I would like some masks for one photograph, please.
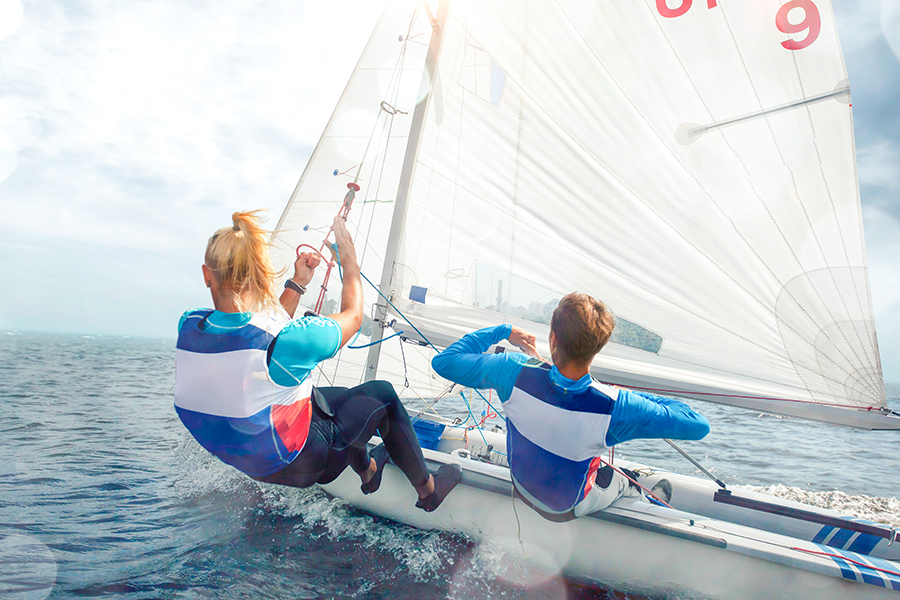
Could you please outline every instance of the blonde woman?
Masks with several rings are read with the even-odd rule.
[[[219,459],[259,481],[298,487],[333,481],[349,464],[360,477],[363,493],[374,493],[380,485],[383,466],[389,455],[417,490],[416,506],[430,512],[436,509],[462,476],[458,466],[445,465],[434,476],[429,473],[408,415],[389,382],[371,381],[354,388],[313,388],[310,373],[320,361],[333,357],[357,332],[362,322],[363,300],[360,271],[353,242],[343,220],[335,217],[333,229],[344,276],[339,314],[292,318],[320,260],[316,254],[302,253],[294,264],[294,274],[278,298],[272,285],[277,275],[272,266],[265,232],[257,211],[233,213],[233,225],[216,231],[208,241],[202,272],[215,308],[188,311],[181,317],[176,355],[175,408],[182,422],[200,444]],[[369,455],[366,442],[378,431],[384,442]]]

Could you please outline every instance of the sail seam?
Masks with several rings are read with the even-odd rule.
[[[806,106],[806,113],[812,133],[812,142],[816,155],[819,169],[836,225],[846,264],[850,264],[849,254],[840,221],[825,171],[817,138],[815,124],[810,107]],[[805,93],[803,82],[795,52],[791,51],[791,55],[799,84]],[[866,355],[866,359],[870,367],[874,365],[866,345],[856,330],[856,337]],[[842,291],[831,273],[832,281],[844,305],[845,311],[849,314],[846,300]],[[865,314],[858,291],[856,295],[857,303],[861,314]],[[866,334],[871,340],[871,335],[867,321],[862,319],[866,330]],[[856,357],[862,362],[861,356]]]
[[[753,184],[745,165],[743,161],[727,139],[723,136],[726,144],[731,150],[744,169],[744,170],[748,177],[748,182],[755,195],[766,209],[773,224],[779,232],[786,246],[791,252],[795,259],[799,268],[802,270],[803,266],[787,239],[768,207],[761,197]],[[763,260],[759,254],[750,244],[743,234],[738,230],[733,221],[729,217],[729,222],[731,222],[734,230],[748,249],[756,256],[760,264],[766,268],[775,281],[776,281],[783,287],[784,285],[772,270],[770,266]],[[727,214],[715,200],[708,190],[703,185],[690,170],[686,168],[674,152],[672,152],[663,142],[663,145],[670,153],[673,159],[677,161],[683,167],[685,171],[697,184],[705,193],[710,200],[726,218],[728,218]],[[688,79],[693,85],[693,81],[687,73],[687,70],[684,66],[674,48],[665,33],[660,26],[660,32],[666,40],[673,54],[677,59]],[[776,320],[782,320],[773,309],[768,306],[748,291],[749,296],[758,302],[760,306],[772,313],[772,314]],[[800,338],[805,340],[814,351],[815,347],[814,341],[807,339],[789,323],[784,323],[788,328],[796,333]],[[747,292],[747,290],[730,276],[713,260],[698,250],[699,253],[705,257],[722,272],[743,289]],[[706,104],[698,90],[694,87],[695,93],[710,115],[710,118],[714,119],[712,113]],[[802,303],[798,302],[796,303],[802,308],[805,315],[813,325],[817,325],[816,321],[808,313],[803,307]],[[842,366],[832,359],[829,358],[836,369],[843,372],[847,375],[852,374],[848,371],[845,371]],[[839,354],[850,362],[849,358],[840,350],[837,350]],[[602,67],[602,62],[594,52],[594,56]],[[659,139],[659,136],[648,123],[648,128],[656,134]],[[792,363],[795,361],[788,356],[785,358]],[[575,31],[578,31],[569,18],[570,23]],[[669,227],[681,235],[676,229],[669,224]],[[799,378],[803,379],[798,370],[796,373]],[[625,98],[628,96],[619,88]],[[639,110],[635,107],[636,113],[641,114]],[[663,222],[667,222],[665,220],[660,217]],[[590,45],[586,44],[589,49],[590,49]],[[849,345],[849,340],[845,340]],[[812,392],[810,389],[810,394],[812,397]],[[630,103],[634,106],[633,102]],[[651,208],[650,210],[655,213]],[[685,239],[683,235],[681,237]]]
[[[729,329],[687,308],[632,279],[601,265],[604,269],[665,302],[739,339],[797,367],[798,365],[813,372],[811,369],[793,361],[789,355],[780,353],[773,349],[765,347],[754,340]],[[811,402],[816,404],[815,396],[808,387],[768,379],[722,368],[692,362],[685,359],[666,355],[665,359],[741,377],[808,392]],[[435,170],[431,165],[419,162],[419,167],[426,169],[438,177],[450,180],[447,176]],[[843,386],[843,382],[823,374],[818,374],[824,379],[828,380],[837,385]],[[581,257],[589,258],[575,247],[570,247],[571,252]],[[823,391],[816,394],[842,399],[842,397],[832,393]],[[846,371],[839,365],[835,365],[846,375],[852,375],[851,371]],[[511,214],[507,211],[494,205],[500,211],[506,214]],[[780,321],[784,321],[776,313],[775,318]],[[469,190],[475,198],[479,196],[473,191]]]
[[[729,274],[709,256],[701,250],[692,242],[688,239],[672,225],[669,223],[651,207],[644,203],[644,206],[659,218],[662,222],[667,224],[672,231],[674,232],[690,246],[696,250],[700,255],[704,257],[713,265],[725,276],[729,279],[736,285],[747,293],[748,297],[752,298],[765,310],[772,314],[772,315],[776,320],[783,321],[774,311],[772,308],[765,304],[762,300],[758,298],[732,276]],[[750,251],[755,254],[761,265],[765,267],[773,277],[777,281],[783,286],[778,277],[774,273],[769,265],[763,261],[757,252],[752,247],[740,231],[735,226],[735,231],[740,237]],[[694,180],[701,189],[703,189],[706,194],[714,205],[724,214],[724,212],[706,188],[697,180],[695,176],[686,169],[685,170]],[[785,326],[795,332],[800,338],[805,340],[809,344],[811,348],[815,349],[814,341],[807,339],[789,323],[785,322]],[[620,183],[624,188],[629,190],[634,198],[640,200],[639,196],[633,193],[628,186],[612,173],[605,169],[608,175]],[[837,370],[842,372],[846,375],[850,375],[851,371],[846,371],[842,366],[829,357],[825,357],[828,358]],[[700,317],[702,319],[710,323],[712,323],[728,332],[743,338],[743,337],[727,328],[717,324],[706,318]],[[591,51],[598,63],[602,66],[603,64],[599,57],[593,51],[582,35],[582,40],[584,41],[587,48]],[[575,32],[578,33],[578,29],[571,20],[565,10],[560,6],[561,12],[566,15],[566,17]],[[770,213],[770,217],[782,236],[788,248],[790,248],[790,245],[785,238],[783,233]],[[795,361],[789,356],[780,355],[773,350],[770,351],[790,362],[794,364]],[[573,138],[573,141],[581,147],[587,154],[592,156],[592,153],[586,148]],[[804,309],[804,312],[813,324],[817,323]],[[674,51],[669,41],[669,45],[673,52],[673,53],[680,62],[680,58]],[[519,87],[526,96],[531,97],[524,90],[520,84]],[[551,115],[547,114],[547,117],[556,123],[557,122]],[[681,163],[681,161],[669,150],[675,160]],[[761,198],[754,188],[754,192],[757,197],[762,202]],[[799,259],[794,253],[795,260],[797,260],[799,266],[802,268],[800,264]],[[806,386],[812,398],[814,393]],[[831,380],[840,385],[842,384],[839,381],[835,379]],[[649,129],[655,133],[656,133],[654,129],[648,125]],[[698,96],[703,103],[702,97],[697,91]],[[664,37],[668,40],[667,36],[665,36],[665,32],[661,32]],[[737,157],[737,154],[732,147],[732,150]],[[797,373],[798,377],[801,377],[799,371]],[[687,75],[687,73],[682,64],[683,69]],[[623,97],[627,98],[623,91]],[[635,108],[638,114],[641,112]],[[598,165],[602,164],[598,161],[596,161]],[[733,221],[729,220],[734,227]],[[749,184],[753,187],[752,182]],[[849,340],[844,339],[848,342],[849,346]],[[564,132],[566,130],[561,127]],[[667,149],[669,148],[663,144]],[[802,304],[798,303],[801,306],[802,308]],[[690,79],[689,75],[687,79]],[[760,348],[764,348],[761,345]],[[707,111],[709,112],[708,106]],[[731,148],[730,142],[729,147]],[[634,106],[632,101],[632,106]],[[710,114],[712,119],[711,112]],[[559,6],[558,1],[557,4]],[[620,91],[622,91],[620,87]],[[657,133],[657,137],[659,137]],[[764,201],[763,204],[765,206]]]
[[[765,209],[773,225],[779,233],[786,246],[790,251],[800,269],[805,271],[800,260],[768,206],[756,189],[746,165],[738,152],[731,144],[724,132],[719,130],[723,140],[738,161],[742,166],[747,177],[747,181],[754,194]],[[722,11],[722,17],[728,29],[738,55],[744,68],[745,73],[756,96],[758,103],[762,109],[761,101],[747,69],[746,64],[739,49],[730,24],[724,11],[724,6]],[[735,226],[735,230],[751,251],[756,255],[760,262],[782,286],[784,289],[784,283],[777,277],[769,266],[750,245],[750,244]],[[661,34],[666,40],[673,54],[681,65],[682,69],[689,81],[693,82],[686,68],[672,45],[665,32],[657,22]],[[771,130],[771,125],[766,117],[766,123],[772,137],[782,162],[791,176],[796,193],[796,183],[793,172],[786,164],[784,158],[778,145],[774,140],[774,134]],[[816,321],[806,310],[802,303],[798,301],[794,298],[792,293],[788,291],[788,293],[795,302],[801,309],[813,325],[817,325]],[[710,115],[711,119],[716,120],[703,98],[698,89],[694,85],[694,90],[699,100]],[[808,343],[814,351],[816,348],[814,341],[807,339],[788,323],[784,324]],[[717,208],[724,213],[721,208],[701,183],[697,181],[698,185],[706,192],[710,199]],[[838,370],[844,372],[847,376],[852,373],[847,371],[831,358],[827,357]],[[857,363],[862,363],[846,336],[844,334],[844,341],[850,346],[857,358]],[[812,226],[805,208],[801,204],[803,211],[807,218],[807,223],[811,230]],[[849,358],[842,350],[838,349],[838,354],[850,362]],[[825,303],[824,299],[818,289],[815,290],[824,305]],[[835,319],[826,303],[826,309],[833,321]],[[794,365],[796,370],[797,365],[793,359],[789,358],[790,362]],[[696,180],[695,176],[687,169],[684,170],[692,176]],[[798,369],[797,376],[804,380]],[[775,314],[775,318],[780,321],[784,321]],[[673,154],[676,160],[679,158]],[[811,389],[809,394],[813,395]],[[833,345],[838,348],[836,344]]]
[[[768,116],[764,116],[764,121],[771,137],[772,142],[784,167],[790,175],[796,199],[806,219],[811,235],[815,241],[821,257],[824,264],[828,265],[828,261],[818,235],[814,227],[800,193],[794,170],[788,165],[776,136],[773,130]],[[742,65],[748,82],[760,107],[763,108],[763,104],[756,86],[736,39],[730,23],[723,5],[721,13],[733,43],[735,52],[740,59]],[[864,364],[864,362],[849,339],[844,331],[839,329],[839,332],[849,347],[855,357],[858,364]],[[798,82],[799,83],[802,97],[806,95],[796,58],[796,54],[792,50],[791,55],[795,68]],[[814,287],[833,322],[837,321],[821,293]],[[848,314],[847,306],[832,274],[832,282],[837,290],[845,309],[845,313]],[[821,172],[821,157],[818,153],[818,148],[815,141],[815,134],[813,129],[813,144],[816,150]],[[829,190],[827,182],[822,174],[824,184],[827,192]],[[806,107],[807,116],[810,116],[808,104]],[[726,138],[725,132],[719,131]],[[830,190],[827,196],[831,199]],[[860,345],[865,346],[860,339]],[[840,227],[838,222],[838,229],[840,233]],[[826,335],[830,342],[830,336]],[[849,258],[846,263],[849,265]],[[832,209],[834,209],[832,200]],[[846,247],[844,247],[846,256]]]

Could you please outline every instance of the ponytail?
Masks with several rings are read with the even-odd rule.
[[[273,289],[274,280],[280,275],[272,266],[267,239],[269,233],[260,226],[260,210],[244,212],[235,212],[232,216],[233,226],[220,229],[213,234],[207,245],[205,256],[205,264],[212,270],[221,289],[232,296],[238,307],[243,311],[256,312],[266,308],[280,309],[281,305]],[[242,306],[241,299],[245,295],[250,296],[249,306]]]

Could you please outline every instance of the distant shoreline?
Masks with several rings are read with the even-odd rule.
[[[174,345],[175,340],[177,339],[175,335],[169,336],[156,336],[140,335],[84,333],[62,332],[34,331],[0,331],[0,336],[32,335],[43,336],[67,336],[86,339],[94,338],[111,339],[132,339],[154,341],[165,341],[170,342]],[[892,381],[884,380],[887,397],[889,400],[900,401],[900,381]]]

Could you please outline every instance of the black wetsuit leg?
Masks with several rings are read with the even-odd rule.
[[[362,473],[370,467],[370,458],[365,444],[361,447],[347,445],[339,441],[338,435],[333,442],[324,463],[324,469],[317,483],[327,484],[337,478],[348,465],[357,473]],[[324,396],[328,403],[335,418],[339,410],[346,411],[346,401],[353,396],[346,393],[351,389],[344,387],[317,387],[316,389]]]
[[[406,476],[412,485],[418,487],[427,483],[429,475],[419,443],[408,414],[390,383],[383,381],[370,381],[328,399],[334,414],[335,438],[332,444],[332,451],[349,451],[354,469],[358,472],[355,461],[364,459],[365,469],[370,464],[366,448],[367,442],[377,431],[383,441],[390,457]]]
[[[427,483],[429,475],[420,446],[408,414],[391,385],[384,381],[372,381],[353,388],[318,388],[328,401],[334,416],[330,418],[314,405],[309,437],[301,453],[287,467],[272,475],[256,478],[260,481],[296,487],[307,487],[316,483],[328,484],[335,479],[350,465],[357,474],[366,471],[371,463],[366,444],[377,431],[383,440],[389,455],[414,486],[418,487]]]

